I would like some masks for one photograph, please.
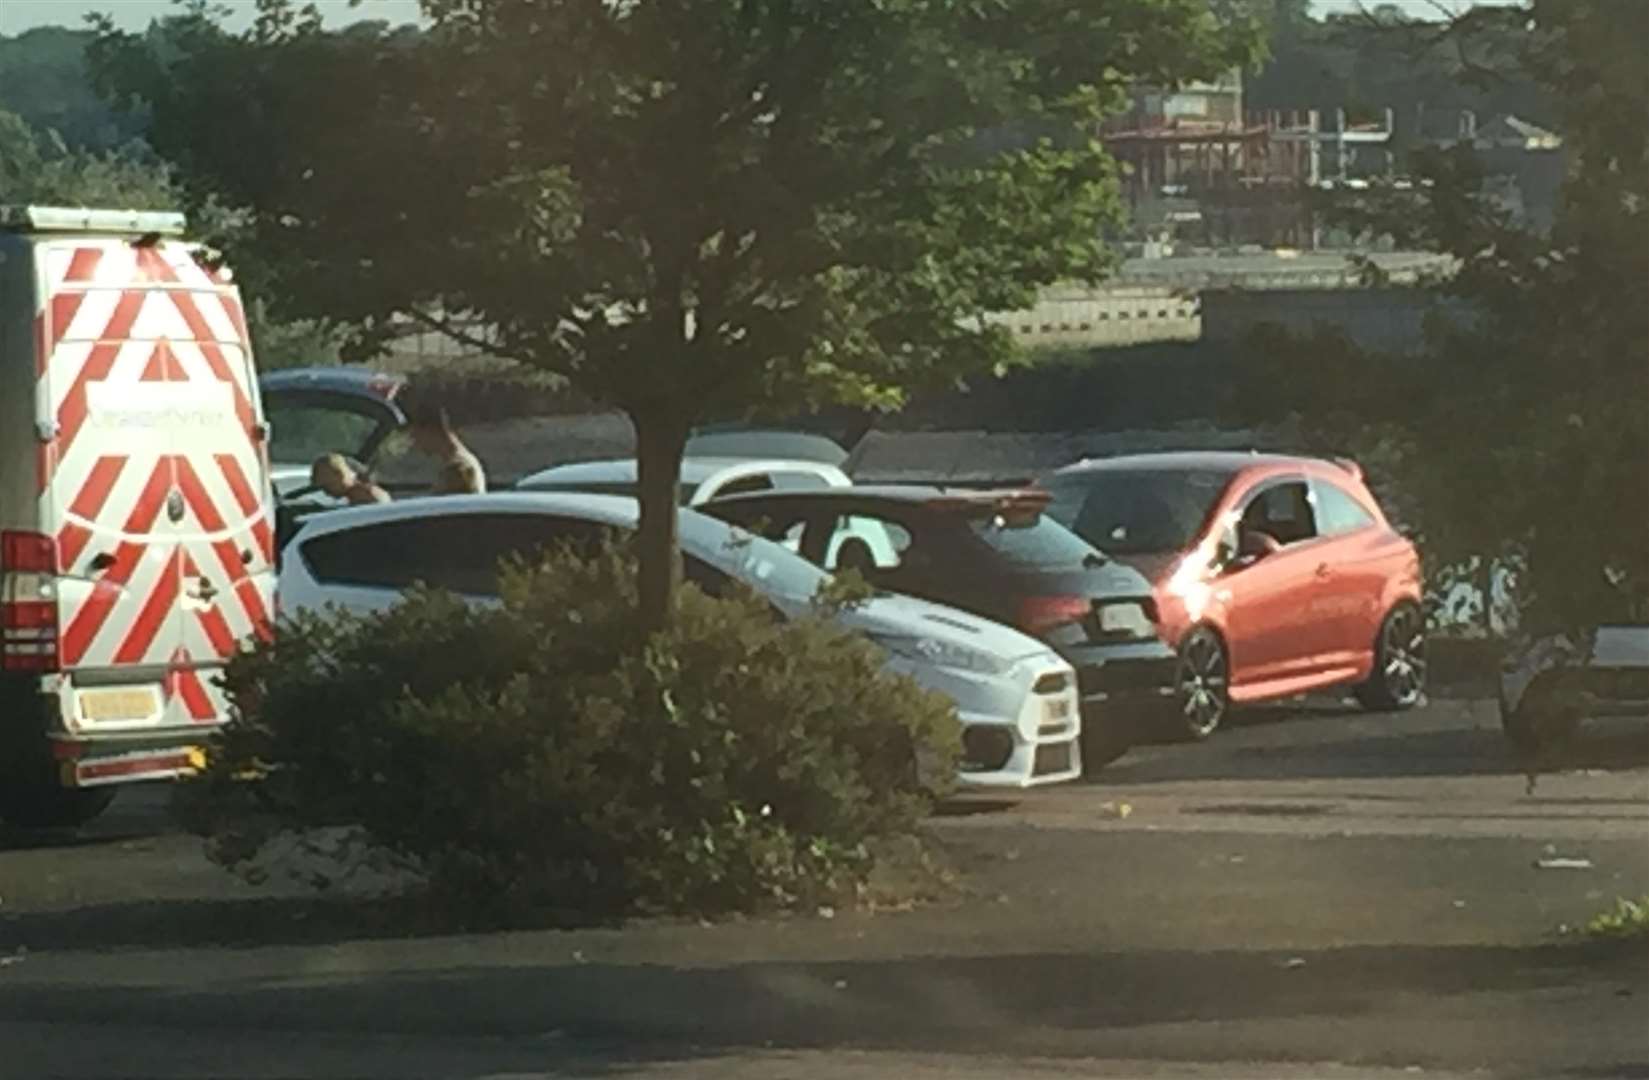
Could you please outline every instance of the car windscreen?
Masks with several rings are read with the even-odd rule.
[[[1038,515],[1028,518],[988,514],[968,518],[968,525],[971,532],[1001,557],[1015,564],[1030,567],[1068,567],[1081,565],[1086,559],[1097,554],[1091,544],[1046,515]]]
[[[1047,513],[1104,552],[1115,554],[1142,554],[1182,550],[1195,537],[1230,480],[1229,471],[1189,469],[1098,469],[1051,478],[1045,485],[1052,497]]]

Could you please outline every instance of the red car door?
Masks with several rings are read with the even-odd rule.
[[[1228,634],[1234,698],[1266,692],[1261,684],[1309,676],[1321,667],[1324,653],[1333,647],[1325,636],[1323,604],[1333,590],[1333,569],[1316,526],[1307,483],[1302,476],[1266,479],[1240,498],[1239,546],[1243,535],[1268,537],[1276,546],[1263,556],[1244,558],[1221,579],[1221,588],[1228,591]]]
[[[1399,537],[1382,527],[1363,501],[1336,483],[1316,476],[1311,481],[1319,531],[1323,534],[1324,557],[1331,567],[1331,589],[1318,599],[1328,625],[1323,634],[1330,645],[1323,658],[1326,667],[1355,668],[1368,663],[1384,613],[1382,604],[1392,572],[1393,553],[1403,547]]]

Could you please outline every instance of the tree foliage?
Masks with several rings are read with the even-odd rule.
[[[261,0],[257,26],[234,36],[200,13],[174,22],[167,48],[104,28],[94,62],[110,92],[152,110],[151,140],[197,186],[251,212],[249,243],[278,267],[288,313],[350,323],[363,350],[381,344],[396,319],[411,318],[569,379],[575,388],[627,412],[637,427],[643,520],[643,609],[654,624],[666,618],[674,579],[674,483],[685,434],[695,418],[836,402],[896,408],[909,388],[1004,364],[1013,353],[1010,338],[979,315],[1026,305],[1047,282],[1102,277],[1113,261],[1101,238],[1120,218],[1113,164],[1090,133],[1131,81],[1204,76],[1254,55],[1252,26],[1215,19],[1204,0],[701,0],[425,0],[427,32],[331,34],[283,0]]]
[[[1533,629],[1568,628],[1642,613],[1649,576],[1649,306],[1637,300],[1649,278],[1649,73],[1631,43],[1649,38],[1649,5],[1621,5],[1602,0],[1534,0],[1525,8],[1476,10],[1468,20],[1426,33],[1516,32],[1515,72],[1539,80],[1562,106],[1568,168],[1557,218],[1548,231],[1522,222],[1483,182],[1483,172],[1469,150],[1433,151],[1416,158],[1419,186],[1361,195],[1338,214],[1354,230],[1392,235],[1400,244],[1450,252],[1460,264],[1446,291],[1472,314],[1466,319],[1438,320],[1428,349],[1411,357],[1361,355],[1345,348],[1314,349],[1312,378],[1293,388],[1309,411],[1344,419],[1345,385],[1359,387],[1354,414],[1359,425],[1390,423],[1413,445],[1404,482],[1418,499],[1431,553],[1444,565],[1476,557],[1518,569],[1525,620]]]
[[[139,136],[143,121],[142,115],[123,115],[100,98],[86,69],[84,53],[94,36],[90,30],[48,26],[35,28],[10,38],[0,34],[0,108],[16,114],[35,131],[55,131],[69,148],[99,152],[125,147]]]
[[[139,209],[166,209],[175,206],[179,196],[167,167],[138,144],[101,152],[71,148],[56,132],[37,130],[16,114],[0,109],[0,204],[82,205]]]

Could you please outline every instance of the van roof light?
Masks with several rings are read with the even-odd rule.
[[[107,233],[143,235],[178,236],[186,230],[186,220],[183,214],[175,212],[8,205],[0,207],[0,229],[12,231]]]

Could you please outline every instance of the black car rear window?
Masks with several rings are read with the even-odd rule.
[[[1044,515],[1024,521],[993,515],[969,518],[968,524],[972,532],[999,555],[1014,563],[1027,566],[1080,566],[1088,556],[1095,554],[1093,546],[1059,523]]]
[[[1105,552],[1119,554],[1141,554],[1182,550],[1195,536],[1232,477],[1227,471],[1187,469],[1101,469],[1054,477],[1045,484],[1053,496],[1047,513]]]

